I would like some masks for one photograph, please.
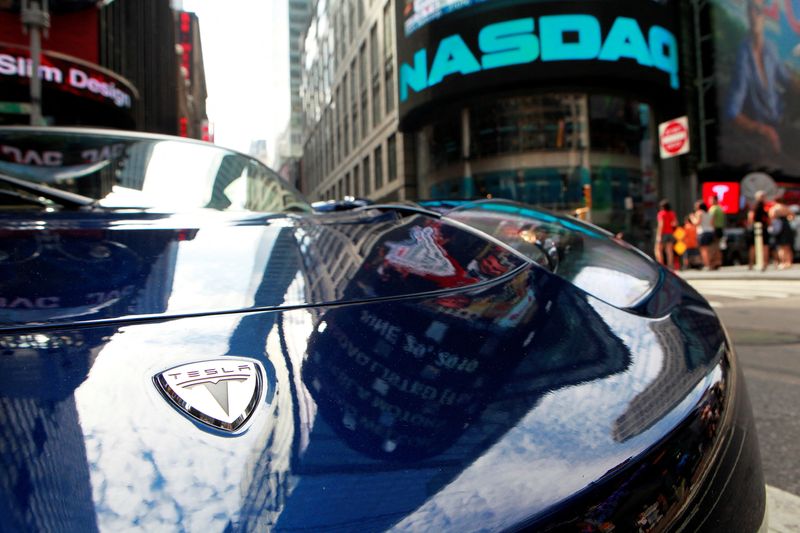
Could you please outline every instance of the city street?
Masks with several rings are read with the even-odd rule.
[[[689,275],[689,282],[709,300],[720,315],[732,338],[745,373],[756,420],[766,484],[794,495],[800,495],[800,391],[800,330],[798,319],[800,312],[800,279],[791,279],[788,274],[784,279],[740,278],[717,279],[701,278]],[[798,499],[782,494],[789,503],[794,503],[793,526],[784,531],[796,531],[800,528]],[[774,501],[776,490],[769,494]]]

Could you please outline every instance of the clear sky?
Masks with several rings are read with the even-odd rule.
[[[274,157],[276,138],[288,123],[289,115],[288,17],[286,0],[183,0],[183,9],[196,13],[199,19],[208,92],[207,109],[210,121],[214,124],[216,144],[247,152],[253,139],[266,139],[270,155]]]

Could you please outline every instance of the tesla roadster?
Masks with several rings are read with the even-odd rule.
[[[208,144],[168,137],[96,130],[0,128],[0,531],[600,531],[757,531],[765,526],[765,491],[751,406],[734,349],[713,309],[692,288],[633,248],[592,225],[516,203],[496,200],[378,204],[318,213],[274,173],[252,158]]]

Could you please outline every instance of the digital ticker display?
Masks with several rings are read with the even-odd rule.
[[[675,7],[672,2],[643,1],[638,3],[635,13],[631,12],[629,3],[617,0],[568,1],[454,0],[398,1],[398,78],[401,121],[433,102],[486,93],[488,91],[547,86],[596,92],[605,89],[635,91],[638,97],[650,92],[657,92],[660,100],[679,99],[681,83]]]
[[[488,0],[404,0],[403,7],[403,19],[404,33],[407,37],[417,29],[432,21],[437,19],[446,14],[483,2]]]

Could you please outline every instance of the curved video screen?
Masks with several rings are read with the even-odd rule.
[[[404,127],[432,104],[486,92],[549,87],[592,91],[613,90],[652,94],[661,101],[681,98],[680,55],[677,27],[677,3],[672,0],[642,0],[633,13],[629,3],[619,0],[549,1],[539,0],[404,0],[397,3],[398,75],[401,122]]]

